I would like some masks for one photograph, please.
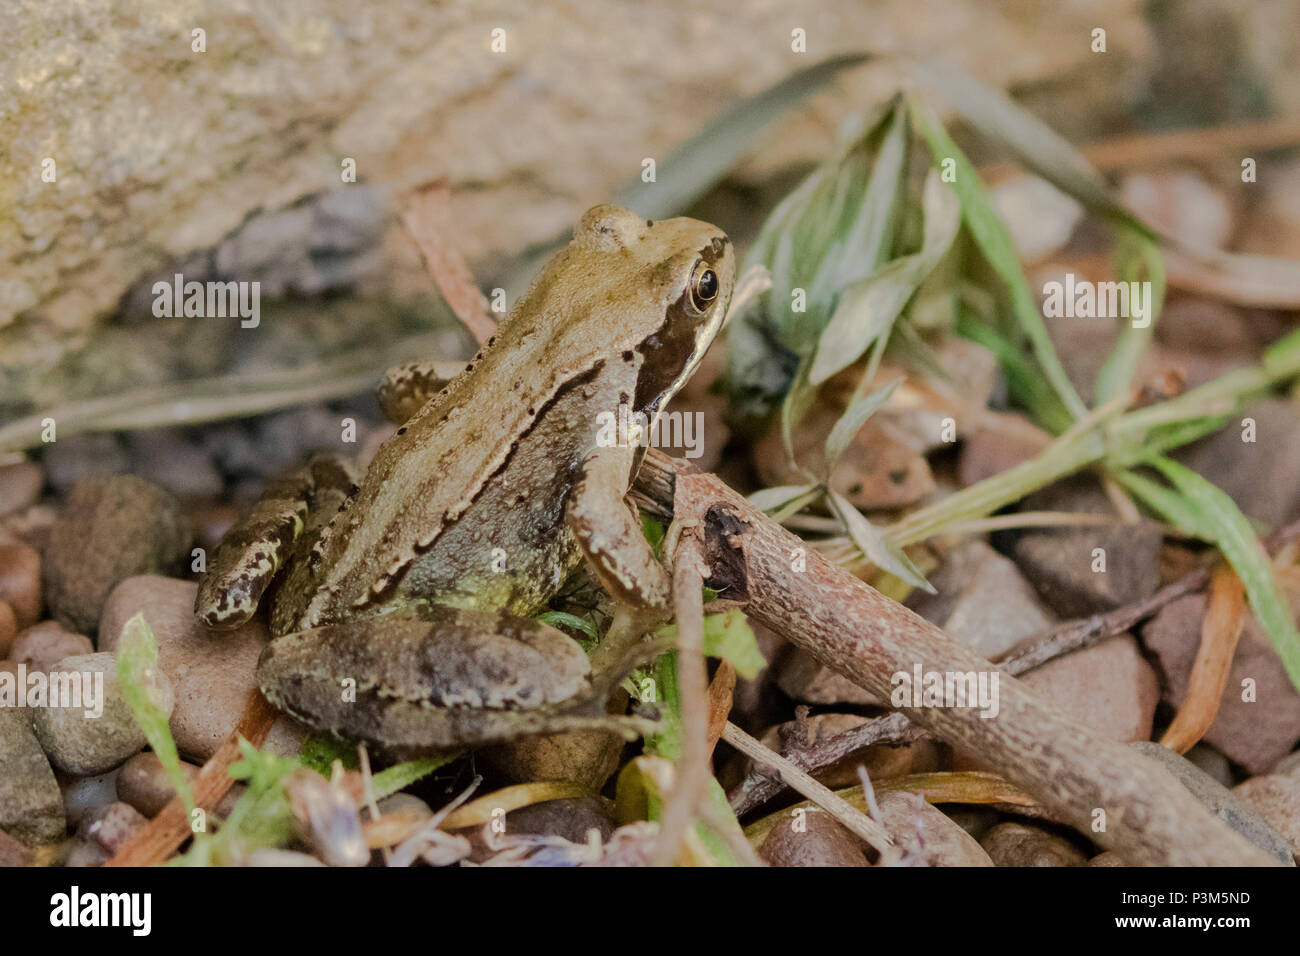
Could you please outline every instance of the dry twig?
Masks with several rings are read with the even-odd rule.
[[[1095,809],[1104,809],[1111,826],[1096,839],[1135,862],[1169,865],[1271,865],[1271,858],[1213,817],[1188,790],[1155,763],[1117,742],[1101,739],[1040,700],[1010,675],[999,681],[1000,712],[995,719],[982,719],[975,708],[907,706],[900,709],[908,718],[956,746],[973,753],[1070,824],[1089,833]],[[693,479],[690,500],[676,500],[677,518],[701,520],[711,577],[707,584],[747,603],[750,616],[810,652],[816,659],[887,700],[890,695],[892,673],[910,673],[917,663],[926,671],[965,673],[991,670],[993,665],[947,637],[938,627],[885,597],[843,569],[835,567],[710,474]],[[651,449],[636,483],[641,495],[654,500],[660,510],[671,508],[673,476],[690,468]],[[804,571],[793,571],[791,555],[804,555]]]
[[[700,529],[679,524],[674,530],[675,545],[671,558],[673,565],[672,589],[678,636],[676,659],[681,718],[681,750],[676,762],[672,789],[664,808],[653,861],[658,866],[671,865],[679,850],[683,835],[689,827],[704,799],[711,770],[710,763],[708,680],[703,652],[703,582],[706,571],[698,536]]]
[[[882,825],[848,803],[844,799],[728,721],[722,739],[754,760],[768,764],[780,774],[792,788],[803,794],[835,818],[852,832],[873,847],[880,855],[880,863],[894,863],[901,856],[895,842]]]

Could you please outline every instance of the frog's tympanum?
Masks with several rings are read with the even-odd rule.
[[[389,376],[383,405],[413,412],[381,448],[358,483],[345,462],[322,459],[269,487],[250,515],[226,534],[199,589],[196,612],[212,628],[236,627],[268,603],[273,639],[259,660],[258,681],[268,700],[314,726],[406,754],[509,740],[523,735],[604,726],[603,692],[582,648],[566,634],[534,620],[582,560],[639,630],[668,618],[669,579],[643,536],[638,514],[625,497],[645,451],[640,442],[602,441],[604,413],[655,416],[693,373],[722,324],[734,282],[734,252],[725,234],[708,223],[682,218],[652,222],[607,204],[586,212],[570,244],[550,261],[497,333],[445,387],[430,369],[408,366]]]

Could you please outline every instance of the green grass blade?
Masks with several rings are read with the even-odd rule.
[[[399,791],[421,779],[436,770],[454,761],[462,755],[462,751],[451,751],[440,755],[403,762],[388,768],[374,775],[372,780],[377,800]]]
[[[138,613],[126,623],[119,640],[116,658],[118,680],[126,701],[152,749],[162,765],[169,781],[180,796],[188,814],[193,814],[195,806],[192,790],[182,769],[177,749],[169,728],[169,717],[154,701],[149,689],[153,683],[152,676],[158,669],[157,647],[153,634],[142,613]]]
[[[835,463],[848,447],[858,432],[870,418],[890,397],[904,379],[901,377],[851,404],[833,426],[825,442],[825,474],[828,476]]]
[[[894,575],[912,586],[934,593],[935,589],[901,548],[889,542],[881,531],[873,526],[847,499],[833,490],[827,489],[828,504],[837,519],[863,554],[877,567]]]
[[[1148,320],[1144,326],[1138,328],[1130,321],[1124,323],[1114,349],[1098,374],[1095,405],[1099,405],[1129,390],[1132,386],[1141,357],[1150,342],[1162,309],[1165,295],[1164,258],[1157,245],[1147,236],[1126,226],[1121,228],[1123,235],[1117,252],[1119,280],[1123,282],[1149,281],[1151,285]]]
[[[950,248],[960,226],[962,207],[956,194],[943,183],[937,171],[931,170],[926,182],[924,196],[924,241],[920,251],[891,261],[866,278],[855,283],[844,290],[830,319],[820,335],[809,377],[812,384],[818,385],[857,360],[877,338],[885,336],[921,283],[930,274]]]
[[[1277,581],[1267,554],[1257,538],[1248,520],[1228,495],[1191,469],[1163,456],[1152,456],[1148,463],[1162,473],[1175,489],[1171,491],[1132,474],[1119,475],[1121,482],[1186,531],[1214,543],[1233,567],[1243,583],[1251,607],[1258,621],[1271,638],[1293,683],[1300,689],[1300,638],[1293,615]]]
[[[1152,238],[1154,233],[1120,204],[1100,175],[1073,145],[1049,126],[1021,107],[1002,91],[982,84],[974,78],[938,60],[907,58],[903,60],[912,73],[950,105],[982,135],[1008,148],[1023,165],[1097,213],[1122,223]]]
[[[914,98],[910,102],[914,124],[928,143],[936,164],[951,159],[955,173],[954,187],[961,202],[963,219],[974,242],[1009,291],[1014,317],[1026,335],[1044,375],[1064,405],[1074,418],[1082,417],[1087,410],[1060,362],[1034,297],[1024,276],[1016,249],[1006,226],[998,215],[974,168],[949,135],[930,107]]]

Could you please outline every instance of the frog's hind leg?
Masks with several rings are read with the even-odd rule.
[[[631,737],[650,728],[642,718],[606,715],[603,704],[613,685],[646,658],[644,653],[623,663],[622,673],[591,679],[589,659],[577,643],[562,632],[534,620],[503,614],[429,606],[416,618],[403,614],[380,615],[298,631],[275,639],[264,649],[257,670],[257,681],[268,701],[316,728],[375,745],[391,756],[406,758],[459,747],[502,743],[526,736],[564,731],[602,729]]]
[[[263,594],[295,549],[295,545],[303,543],[304,533],[312,537],[355,489],[355,474],[351,465],[343,459],[321,455],[296,472],[270,482],[251,511],[228,530],[211,559],[196,596],[195,611],[204,623],[215,628],[233,628],[245,622],[255,613]]]

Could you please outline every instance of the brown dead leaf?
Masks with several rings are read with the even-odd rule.
[[[1238,642],[1246,621],[1246,608],[1243,584],[1231,567],[1225,564],[1217,567],[1210,581],[1207,606],[1201,629],[1201,642],[1193,667],[1186,696],[1173,721],[1159,742],[1178,753],[1184,753],[1197,743],[1214,722],[1229,675]]]

